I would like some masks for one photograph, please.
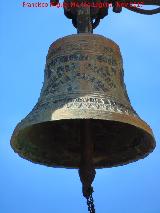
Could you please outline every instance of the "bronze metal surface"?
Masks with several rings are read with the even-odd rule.
[[[132,107],[129,100],[123,78],[123,63],[121,54],[118,45],[111,40],[97,34],[79,33],[81,34],[67,36],[56,41],[50,46],[46,60],[44,83],[37,103],[33,109],[17,126],[11,138],[11,144],[13,148],[20,156],[33,162],[55,167],[75,168],[79,168],[80,164],[80,156],[81,150],[80,145],[79,130],[87,118],[92,121],[92,136],[94,147],[93,163],[95,168],[111,167],[126,164],[145,157],[154,149],[155,143],[152,131],[148,125],[140,118]]]
[[[160,7],[154,8],[155,9],[150,9],[140,8],[144,5],[155,5],[160,6],[160,0],[143,0],[145,1],[141,2],[138,0],[133,1],[129,0],[99,0],[85,1],[81,0],[77,1],[73,0],[64,0],[64,13],[67,18],[72,19],[72,23],[75,28],[77,28],[77,32],[81,32],[85,33],[88,29],[88,32],[92,32],[92,30],[96,28],[99,24],[101,19],[105,18],[108,14],[108,10],[111,6],[114,13],[121,13],[123,9],[124,8],[137,13],[145,15],[152,15],[160,13]],[[58,4],[59,0],[51,0],[51,2]],[[86,13],[86,8],[89,8],[89,13]],[[78,13],[83,13],[83,15],[78,17]]]

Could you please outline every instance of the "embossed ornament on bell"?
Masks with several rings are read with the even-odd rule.
[[[122,57],[118,45],[111,40],[99,35],[83,33],[75,35],[67,36],[56,41],[50,46],[46,61],[44,82],[38,102],[30,113],[17,126],[12,136],[11,143],[14,150],[21,156],[33,162],[55,167],[78,168],[80,163],[80,155],[79,124],[83,125],[86,119],[90,119],[92,127],[92,135],[94,146],[94,156],[93,160],[95,168],[111,167],[126,164],[145,157],[154,149],[155,143],[152,131],[148,125],[143,121],[140,118],[132,107],[129,100],[123,78],[123,66]],[[82,118],[83,122],[79,122]]]

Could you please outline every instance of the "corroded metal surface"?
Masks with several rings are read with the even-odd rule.
[[[11,142],[13,149],[23,157],[35,162],[51,166],[73,168],[78,168],[80,164],[79,119],[92,119],[92,129],[94,148],[94,157],[93,161],[96,168],[116,166],[121,165],[143,158],[154,149],[155,144],[151,129],[145,122],[141,120],[131,105],[127,93],[123,77],[123,64],[119,46],[109,39],[99,35],[87,34],[72,35],[57,40],[50,46],[46,60],[44,84],[40,96],[37,103],[29,115],[18,124],[13,134]]]
[[[85,15],[87,18],[88,14],[86,16],[85,14],[86,7],[90,9],[89,17],[91,25],[93,29],[97,27],[99,24],[101,19],[102,19],[108,15],[108,10],[111,6],[114,13],[121,13],[123,8],[130,10],[130,11],[146,15],[152,15],[160,13],[160,7],[148,10],[140,8],[144,5],[155,5],[160,6],[160,0],[145,0],[141,2],[138,0],[133,1],[129,0],[99,0],[85,1],[81,0],[77,1],[73,0],[64,0],[64,13],[67,18],[72,19],[72,23],[75,28],[77,28],[78,32],[82,30],[83,34],[86,31],[90,24],[89,25],[89,21],[87,25]],[[51,0],[51,3],[54,3],[54,5],[58,4],[59,0]],[[83,14],[84,12],[84,16],[78,17],[78,14],[80,10]],[[77,24],[77,19],[79,19],[78,23],[79,22],[81,22],[81,24]]]

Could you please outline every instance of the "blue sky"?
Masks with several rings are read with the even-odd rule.
[[[13,151],[10,146],[10,138],[16,124],[29,113],[36,102],[39,96],[43,81],[43,72],[45,64],[45,58],[50,44],[60,37],[67,35],[77,33],[72,26],[71,21],[65,18],[63,14],[63,9],[51,8],[22,8],[22,1],[9,1],[1,0],[0,7],[0,40],[1,44],[0,53],[0,68],[1,72],[0,95],[0,165],[1,170],[0,175],[0,213],[80,213],[87,212],[85,200],[82,196],[81,191],[81,184],[76,170],[56,169],[34,164],[18,157]],[[159,26],[160,14],[152,16],[144,16],[123,9],[122,14],[114,14],[110,8],[109,16],[102,20],[100,25],[94,32],[100,34],[112,39],[120,46],[124,62],[125,81],[130,99],[134,108],[141,117],[144,120],[152,127],[156,140],[157,146],[153,153],[146,158],[135,163],[120,167],[108,169],[98,170],[94,184],[95,191],[94,196],[97,213],[160,213],[160,134],[159,130],[160,124],[160,44],[159,40],[160,36],[160,30]]]

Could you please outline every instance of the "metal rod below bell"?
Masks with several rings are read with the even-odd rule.
[[[88,208],[89,211],[94,213],[95,212],[94,207],[92,195],[93,192],[92,183],[95,177],[96,173],[93,162],[94,148],[93,139],[92,141],[92,136],[91,131],[92,133],[91,127],[92,129],[91,122],[91,121],[87,119],[88,120],[80,120],[80,135],[79,133],[81,148],[81,158],[79,172],[80,179],[82,183],[82,187],[83,195],[87,200]]]

